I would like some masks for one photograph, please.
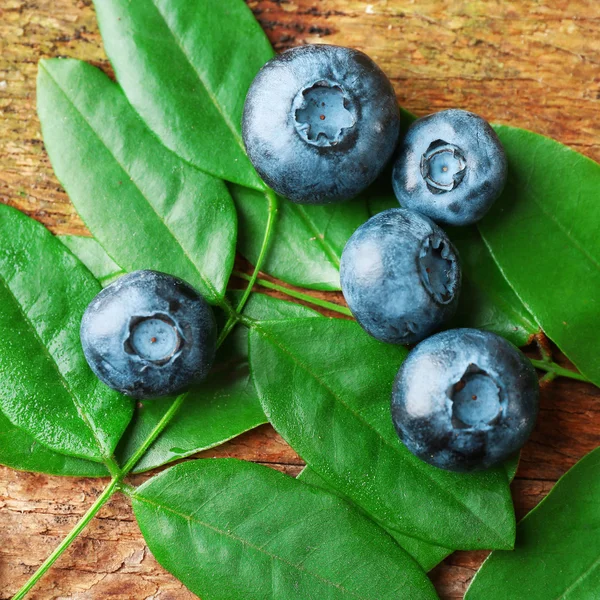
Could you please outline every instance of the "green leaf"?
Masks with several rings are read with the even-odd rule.
[[[416,563],[379,528],[337,497],[263,466],[231,459],[217,459],[183,463],[158,475],[132,493],[134,512],[148,546],[158,562],[204,600],[246,600],[250,598],[341,600],[437,599],[433,586]]]
[[[455,550],[423,541],[391,530],[387,530],[390,535],[413,557],[425,571],[429,571]],[[325,482],[310,466],[306,466],[297,477],[305,483],[315,486],[330,492],[335,493],[343,497],[340,493]],[[509,482],[513,480],[518,466],[519,453],[504,463]],[[344,498],[349,502],[348,498]]]
[[[183,0],[102,0],[94,2],[105,48],[121,85],[131,104],[165,145],[191,164],[220,178],[260,190],[265,188],[246,155],[241,134],[242,111],[247,90],[258,71],[274,54],[267,38],[243,0]]]
[[[600,356],[597,331],[600,323],[600,239],[597,226],[600,221],[600,204],[598,200],[600,185],[600,165],[578,153],[550,139],[524,130],[498,125],[496,130],[506,150],[509,166],[509,175],[506,189],[489,214],[477,225],[493,256],[511,286],[545,332],[589,379],[600,385]]]
[[[210,303],[217,304],[222,300],[232,267],[235,253],[236,221],[235,208],[224,183],[188,166],[160,144],[131,107],[118,86],[99,70],[79,60],[41,60],[38,75],[38,108],[45,144],[56,174],[91,232],[115,262],[127,271],[145,268],[166,272],[182,278],[199,290]]]
[[[409,453],[399,440],[392,425],[389,405],[393,379],[407,352],[404,348],[379,343],[365,334],[355,322],[336,319],[295,319],[255,323],[250,334],[250,358],[252,374],[265,412],[276,429],[321,477],[363,509],[385,528],[436,544],[464,549],[491,548],[511,548],[514,537],[514,515],[505,471],[501,468],[481,473],[465,475],[446,472],[427,465]]]
[[[367,205],[361,200],[322,206],[299,205],[283,199],[279,202],[279,211],[274,234],[267,258],[261,270],[290,284],[318,290],[340,290],[339,269],[341,255],[346,242],[355,230],[369,218]],[[260,252],[262,236],[268,217],[268,201],[264,194],[238,186],[229,186],[236,205],[240,226],[238,249],[254,265]]]
[[[248,329],[238,326],[221,347],[211,374],[205,383],[190,391],[183,405],[161,435],[137,464],[133,472],[142,472],[219,445],[251,429],[267,422],[249,373],[248,356]],[[174,401],[172,397],[141,402],[127,434],[123,438],[117,453],[121,464],[125,464],[158,423]],[[319,313],[299,305],[279,300],[260,294],[252,294],[243,312],[247,317],[258,319],[276,319],[300,317],[320,317]]]
[[[448,232],[460,255],[463,272],[463,280],[457,313],[453,320],[448,324],[449,328],[468,327],[486,330],[499,334],[518,346],[527,345],[531,340],[532,336],[539,332],[540,328],[503,276],[475,227],[455,228]]]
[[[547,497],[518,524],[517,531],[517,541],[513,552],[493,552],[474,578],[465,598],[469,600],[504,600],[508,598],[534,600],[575,599],[588,600],[597,598],[600,587],[600,506],[598,502],[600,495],[600,449],[596,449],[581,460],[561,478]]]
[[[95,238],[70,235],[64,235],[57,237],[91,272],[103,286],[109,285],[113,281],[120,276],[124,274],[124,270],[118,265],[113,260],[106,252]]]
[[[61,454],[45,447],[28,434],[15,426],[0,411],[0,464],[16,470],[46,473],[50,475],[81,477],[105,477],[109,475],[108,471],[102,464]]]
[[[80,344],[79,331],[81,318],[87,306],[100,290],[100,286],[87,269],[56,239],[43,226],[14,209],[0,203],[0,409],[12,423],[52,450],[73,456],[100,462],[110,457],[132,415],[132,401],[103,385],[93,374],[86,363]]]
[[[429,571],[438,564],[446,557],[454,551],[450,549],[435,545],[389,530],[387,531],[397,542],[400,546],[410,554],[413,558],[425,571]],[[305,483],[325,490],[331,493],[335,493],[343,497],[335,490],[330,487],[314,470],[307,466],[302,471],[297,478]],[[347,501],[350,502],[347,498],[343,498]]]

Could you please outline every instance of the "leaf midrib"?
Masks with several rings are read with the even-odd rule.
[[[4,276],[0,272],[0,282],[6,290],[16,306],[24,321],[28,326],[34,337],[38,342],[49,361],[57,373],[58,379],[73,402],[81,419],[91,433],[100,451],[100,455],[101,459],[106,460],[108,456],[95,428],[86,414],[79,399],[62,373],[57,363],[42,339],[39,333],[19,302],[17,297],[12,290]],[[86,456],[87,459],[93,460],[91,456]]]
[[[94,135],[101,143],[118,166],[129,179],[136,190],[145,201],[147,206],[151,208],[158,220],[175,242],[181,249],[186,259],[197,273],[203,283],[213,296],[212,300],[218,303],[221,299],[221,295],[217,293],[216,289],[201,271],[185,247],[168,225],[165,219],[159,214],[157,210],[138,186],[135,180],[122,162],[118,159],[109,146],[92,125],[76,104],[72,101],[56,79],[51,74],[49,70],[44,67],[42,62],[39,67],[43,69],[67,101],[74,109],[86,125]],[[119,262],[113,260],[117,266]]]
[[[150,505],[156,508],[161,509],[187,521],[206,528],[216,533],[239,543],[243,546],[250,548],[269,557],[272,561],[278,561],[292,568],[305,573],[318,580],[341,591],[358,600],[372,600],[371,597],[360,596],[338,584],[323,577],[276,554],[271,553],[256,545],[242,538],[199,519],[191,515],[187,515],[161,503],[142,496],[138,492],[132,495],[133,499]]]
[[[331,395],[334,399],[338,401],[353,415],[375,433],[376,436],[383,440],[384,444],[397,453],[396,447],[390,444],[388,440],[383,436],[379,432],[375,427],[360,414],[353,409],[324,382],[319,376],[312,372],[310,368],[301,361],[296,358],[291,352],[265,331],[261,326],[255,325],[254,329],[264,337],[273,343],[283,353],[289,356],[292,361],[306,372]],[[428,478],[434,485],[443,491],[459,505],[466,509],[469,513],[499,540],[503,545],[505,541],[499,533],[488,525],[480,516],[475,513],[459,498],[452,493],[452,491],[444,487],[425,470],[418,469],[416,465],[408,465],[411,469],[420,475],[422,474]],[[415,539],[419,538],[403,531],[398,531],[397,528],[388,524],[387,527]],[[281,326],[282,321],[264,321],[260,324],[275,324]],[[420,540],[429,543],[437,544],[428,540]],[[302,319],[292,319],[299,321]]]

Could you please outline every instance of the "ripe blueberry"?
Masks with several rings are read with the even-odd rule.
[[[205,378],[211,367],[214,358],[216,342],[216,325],[212,309],[194,289],[183,281],[169,275],[152,271],[137,271],[122,277],[99,293],[85,311],[81,326],[81,340],[86,360],[99,379],[112,388],[139,399],[144,399],[173,394]]]
[[[522,447],[533,429],[538,412],[538,380],[535,370],[527,358],[515,347],[503,338],[493,333],[471,329],[456,329],[439,333],[422,342],[413,349],[399,371],[395,381],[392,396],[392,417],[399,436],[410,452],[428,463],[443,469],[455,471],[470,471],[484,469],[501,463]]]
[[[504,189],[507,173],[507,162],[503,148],[495,132],[483,118],[466,111],[453,109],[439,112],[417,120],[412,124],[400,146],[400,151],[393,170],[393,186],[397,198],[403,207],[420,212],[441,224],[462,226],[474,223],[482,218]]]
[[[308,45],[289,50],[275,57],[263,67],[250,87],[245,103],[243,121],[243,138],[249,158],[265,182],[278,193],[297,203],[322,204],[348,199],[355,196],[372,183],[392,156],[399,134],[399,111],[393,88],[386,76],[368,56],[356,50],[328,45]]]
[[[340,271],[342,291],[350,309],[361,326],[371,335],[381,341],[400,344],[414,343],[423,339],[452,317],[457,307],[461,278],[461,271],[458,254],[443,230],[426,217],[405,209],[390,209],[376,215],[357,229],[346,244],[342,255]]]

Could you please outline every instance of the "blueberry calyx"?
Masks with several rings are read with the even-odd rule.
[[[169,363],[180,353],[185,342],[183,335],[176,323],[167,314],[157,313],[147,316],[135,316],[130,319],[128,336],[124,343],[124,349],[127,354],[157,366],[163,366]]]
[[[340,143],[349,129],[353,128],[356,122],[356,112],[352,102],[339,84],[325,80],[321,80],[299,91],[294,101],[293,110],[296,130],[302,139],[310,144],[321,147],[332,147]]]
[[[448,393],[452,403],[452,426],[456,429],[471,429],[484,430],[493,426],[504,412],[505,404],[505,397],[499,384],[491,375],[474,364],[470,364],[461,379],[451,387]]]
[[[420,167],[422,176],[425,181],[430,192],[437,194],[441,194],[455,189],[462,181],[465,175],[466,169],[466,160],[462,151],[459,147],[441,140],[436,140],[429,145],[426,152],[422,155]]]
[[[449,304],[453,299],[457,288],[456,283],[458,266],[455,255],[448,243],[441,236],[434,233],[424,239],[417,257],[421,281],[424,287],[436,302],[443,304]]]

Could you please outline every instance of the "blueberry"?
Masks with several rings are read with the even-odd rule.
[[[420,212],[440,224],[463,226],[474,223],[483,217],[504,189],[507,173],[507,162],[503,148],[495,132],[483,118],[466,111],[453,109],[439,112],[417,120],[412,124],[400,146],[400,151],[393,170],[393,186],[397,198],[403,207]]]
[[[212,309],[196,290],[182,280],[163,273],[145,270],[125,275],[99,293],[86,309],[81,326],[81,341],[86,360],[99,379],[112,388],[139,399],[144,399],[173,394],[205,378],[213,362],[216,344],[216,325]]]
[[[461,278],[461,269],[457,252],[442,229],[426,217],[405,209],[390,209],[376,215],[357,229],[346,244],[342,255],[340,271],[342,291],[350,309],[361,326],[371,335],[381,341],[400,344],[414,343],[423,339],[452,317],[457,307]]]
[[[394,91],[387,77],[368,56],[356,50],[328,45],[309,45],[288,50],[269,61],[261,70],[250,87],[246,100],[243,118],[243,138],[249,158],[265,182],[278,193],[297,203],[310,204],[324,204],[354,197],[372,183],[392,156],[399,134],[399,111]]]
[[[501,463],[522,447],[532,431],[538,414],[539,390],[537,375],[529,360],[515,347],[503,338],[493,333],[471,329],[456,329],[439,333],[422,342],[413,349],[399,371],[395,381],[392,396],[392,417],[399,436],[411,453],[434,466],[451,471],[470,471],[484,469]]]

